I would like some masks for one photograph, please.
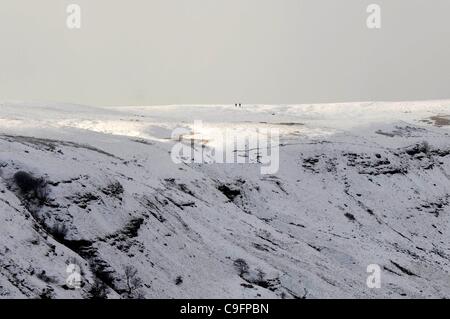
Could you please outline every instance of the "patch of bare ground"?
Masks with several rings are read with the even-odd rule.
[[[421,121],[429,124],[432,124],[437,127],[450,126],[450,115],[436,115],[438,116],[433,116],[428,119],[423,120]]]

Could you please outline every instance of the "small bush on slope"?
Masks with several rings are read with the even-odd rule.
[[[137,276],[137,269],[134,267],[129,265],[124,267],[124,278],[126,286],[125,289],[125,296],[130,299],[143,299],[144,297],[143,293],[141,289],[143,285],[142,280],[142,279]]]
[[[247,263],[244,259],[240,258],[239,258],[234,261],[234,265],[236,269],[241,277],[249,272],[249,267]]]
[[[23,194],[30,195],[37,199],[41,202],[46,202],[48,194],[47,182],[42,178],[36,178],[32,176],[32,175],[28,173],[23,171],[16,172],[13,177],[14,182]]]
[[[87,296],[90,299],[107,299],[108,289],[108,287],[101,280],[97,279],[95,279],[94,283],[93,283],[88,291]]]
[[[50,234],[57,240],[60,241],[60,242],[65,240],[68,232],[68,229],[64,224],[60,223],[55,223],[49,230]]]
[[[182,284],[183,283],[183,279],[182,276],[179,276],[175,279],[175,283],[177,286]]]

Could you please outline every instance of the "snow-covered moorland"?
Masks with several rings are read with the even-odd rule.
[[[66,104],[0,103],[0,298],[87,298],[94,297],[125,298],[360,298],[415,297],[450,298],[450,101],[281,106],[181,106],[100,108]],[[205,128],[202,136],[213,145],[216,131],[225,128],[242,132],[256,127],[277,128],[280,132],[280,166],[277,174],[261,175],[258,164],[174,164],[170,152],[175,142],[171,137],[172,130],[180,127],[191,128],[195,120],[202,120]],[[381,271],[381,289],[369,289],[366,283],[369,264],[379,264]],[[82,275],[81,289],[71,289],[66,282],[69,264],[78,265]],[[29,173],[36,180],[40,177],[46,183],[25,191],[17,172]]]

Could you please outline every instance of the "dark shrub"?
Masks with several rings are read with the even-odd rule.
[[[177,285],[181,285],[183,283],[183,279],[182,276],[178,276],[175,281],[176,286]]]
[[[351,221],[355,221],[356,219],[354,215],[350,213],[348,213],[348,212],[343,215],[346,217]]]
[[[115,283],[114,272],[110,267],[110,266],[103,261],[102,261],[91,259],[89,262],[89,264],[91,271],[96,277],[107,285],[113,288],[115,287]]]
[[[106,187],[101,190],[105,195],[111,196],[116,198],[120,200],[122,199],[122,196],[124,192],[124,189],[121,183],[117,181],[110,184]]]
[[[59,223],[55,223],[49,230],[49,231],[54,238],[59,241],[64,241],[68,232],[68,228],[63,224]]]
[[[124,267],[124,280],[126,285],[125,290],[125,296],[129,299],[143,299],[144,295],[141,289],[143,285],[142,279],[137,276],[138,272],[136,268],[130,265]]]
[[[54,289],[50,287],[47,287],[42,290],[43,291],[39,294],[39,298],[44,299],[54,299],[55,297],[54,293]]]
[[[237,270],[238,271],[240,276],[242,276],[248,273],[249,269],[249,267],[247,263],[244,259],[240,258],[234,261],[234,265]]]
[[[42,201],[46,200],[48,194],[47,189],[47,185],[46,181],[42,178],[36,178],[32,176],[32,175],[28,173],[23,171],[18,171],[20,172],[15,173],[13,177],[15,183],[23,194],[32,194],[36,198]]]
[[[22,192],[27,193],[37,188],[38,182],[32,175],[26,172],[20,171],[14,174],[14,181],[18,187],[19,187]]]
[[[107,299],[108,289],[108,287],[101,280],[97,279],[95,279],[94,283],[93,283],[88,291],[87,295],[89,299]]]

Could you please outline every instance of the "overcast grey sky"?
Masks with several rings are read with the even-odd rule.
[[[450,98],[450,0],[444,0],[202,0],[0,0],[0,100],[47,100],[99,105],[203,104],[218,103],[307,103],[378,100],[408,100]],[[382,29],[370,31],[366,25],[366,6],[371,3],[380,4],[382,9]],[[69,30],[66,26],[66,5],[78,3],[82,9],[82,30]]]

